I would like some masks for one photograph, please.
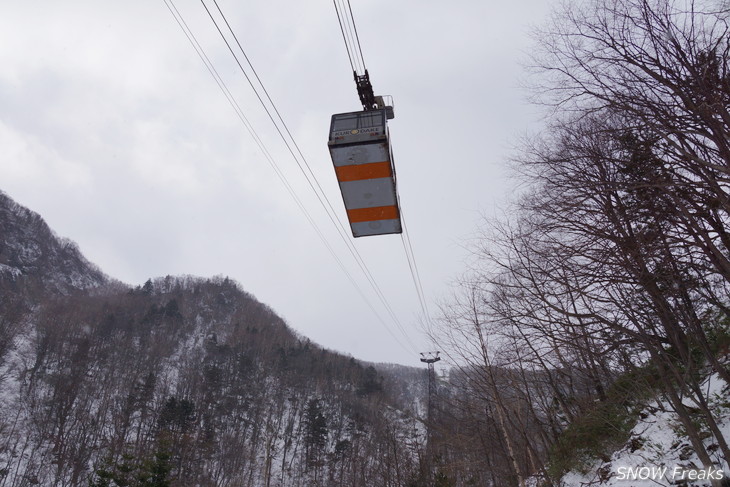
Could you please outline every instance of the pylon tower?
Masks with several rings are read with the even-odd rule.
[[[433,444],[432,429],[434,417],[433,411],[434,411],[436,388],[436,383],[434,367],[434,363],[440,361],[439,351],[434,352],[424,352],[420,353],[421,357],[421,362],[426,363],[428,368],[428,398],[426,426],[427,430],[426,447],[426,467],[429,478],[433,478]]]
[[[436,390],[436,384],[434,367],[434,363],[440,361],[439,350],[434,352],[424,352],[420,353],[421,356],[420,361],[426,363],[428,368],[428,403],[427,418],[429,422],[433,419],[433,413],[434,397]]]

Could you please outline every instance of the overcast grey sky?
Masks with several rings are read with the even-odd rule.
[[[391,331],[385,328],[345,276],[274,173],[161,0],[93,1],[7,0],[0,10],[0,188],[21,204],[41,214],[58,234],[76,241],[85,255],[109,275],[133,285],[161,275],[228,275],[286,319],[291,327],[319,344],[365,360],[420,365],[416,352],[432,349],[422,332],[420,308],[400,236],[359,238],[355,244],[407,332],[405,338],[383,308],[300,173],[198,0],[174,1],[266,145],[334,249]],[[365,59],[376,93],[394,95],[396,118],[390,122],[400,198],[431,314],[437,314],[437,301],[448,297],[450,282],[464,270],[465,242],[473,233],[482,213],[491,215],[510,190],[503,166],[518,138],[537,123],[537,115],[520,86],[530,26],[543,21],[547,14],[546,0],[503,2],[480,0],[351,0]],[[252,0],[218,1],[342,222],[346,216],[326,145],[331,114],[361,109],[332,1]]]

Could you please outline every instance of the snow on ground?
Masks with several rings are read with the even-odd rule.
[[[14,279],[22,274],[22,271],[16,267],[12,267],[8,265],[4,264],[0,264],[0,275],[2,274],[6,274],[10,276],[11,280],[15,280]]]
[[[680,434],[681,426],[676,414],[657,401],[647,406],[643,411],[645,418],[640,420],[632,430],[630,439],[624,447],[613,453],[610,462],[595,461],[587,473],[570,472],[563,477],[563,487],[583,487],[594,486],[617,487],[649,487],[682,485],[688,487],[711,486],[709,476],[716,478],[730,478],[730,469],[726,460],[722,458],[713,436],[708,436],[704,441],[716,464],[713,470],[704,469],[688,440]],[[726,440],[730,440],[730,387],[716,375],[711,375],[704,385],[705,392],[719,419],[719,426]],[[687,399],[687,406],[696,406]]]
[[[23,323],[23,327],[13,339],[5,353],[0,359],[0,472],[4,471],[14,464],[17,471],[21,469],[25,470],[28,456],[27,448],[30,442],[31,434],[26,428],[29,421],[27,408],[22,407],[21,391],[27,372],[31,370],[35,354],[35,328],[28,323]]]

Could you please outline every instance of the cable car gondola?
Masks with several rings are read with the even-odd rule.
[[[395,174],[387,124],[387,120],[393,118],[393,106],[384,106],[381,97],[376,97],[375,107],[363,111],[334,114],[331,120],[328,145],[341,191],[353,235],[355,237],[402,233],[401,218],[396,187]]]

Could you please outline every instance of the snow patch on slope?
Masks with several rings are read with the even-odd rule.
[[[13,280],[22,274],[22,271],[16,267],[14,267],[4,264],[0,263],[0,276],[4,275],[9,277]]]
[[[13,463],[17,464],[16,471],[24,471],[29,454],[27,450],[31,433],[26,429],[29,420],[27,408],[23,407],[23,388],[28,379],[28,374],[31,370],[35,353],[35,329],[31,326],[27,326],[15,336],[9,348],[0,363],[0,433],[0,471],[7,468]]]
[[[562,478],[562,487],[583,487],[594,486],[617,487],[649,487],[682,485],[688,487],[710,486],[710,481],[700,477],[706,477],[709,471],[705,469],[689,443],[688,439],[681,434],[681,424],[676,414],[658,401],[654,401],[643,410],[642,419],[636,424],[626,445],[614,453],[608,462],[596,461],[589,469],[588,473],[570,472]],[[708,399],[716,414],[721,432],[727,440],[730,436],[730,386],[713,373],[703,385]],[[714,477],[730,478],[730,470],[727,459],[723,459],[714,436],[710,435],[703,442],[713,458],[715,471],[719,469],[723,473],[713,473]],[[695,471],[695,480],[690,479],[690,471]],[[695,406],[688,401],[687,406]]]

